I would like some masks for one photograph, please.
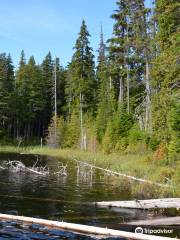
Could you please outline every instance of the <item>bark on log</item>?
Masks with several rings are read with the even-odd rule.
[[[123,231],[115,230],[104,228],[83,225],[79,224],[75,224],[63,222],[61,222],[49,220],[40,219],[28,217],[10,215],[4,214],[0,214],[0,219],[11,220],[16,220],[25,222],[30,223],[41,224],[49,227],[53,227],[66,230],[82,233],[87,234],[101,235],[108,236],[116,236],[123,237],[128,239],[143,240],[170,240],[174,238],[172,238],[156,236],[134,233],[127,232]]]
[[[102,207],[114,207],[125,208],[142,209],[156,209],[175,208],[179,209],[180,207],[180,198],[164,198],[162,199],[156,199],[142,200],[124,201],[119,201],[101,202],[95,202],[95,205]]]

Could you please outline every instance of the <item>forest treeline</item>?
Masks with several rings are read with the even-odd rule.
[[[145,7],[144,0],[118,0],[116,9],[112,15],[114,22],[112,37],[105,43],[101,28],[100,41],[98,52],[97,65],[90,43],[90,36],[84,19],[74,47],[74,53],[71,61],[66,68],[61,67],[59,58],[53,59],[50,51],[41,64],[37,64],[33,56],[26,60],[24,50],[21,54],[18,68],[15,71],[10,55],[0,54],[0,144],[22,142],[40,143],[41,137],[50,145],[63,148],[67,147],[85,150],[102,150],[108,153],[115,152],[130,152],[143,151],[149,148],[156,151],[156,158],[162,158],[167,155],[176,156],[180,150],[180,52],[180,4],[178,0],[156,0],[152,8]]]

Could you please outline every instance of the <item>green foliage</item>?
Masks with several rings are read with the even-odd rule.
[[[152,73],[153,85],[156,90],[157,94],[153,96],[153,129],[155,134],[159,141],[163,141],[170,144],[169,149],[171,153],[175,147],[174,143],[179,136],[177,136],[178,130],[179,126],[178,119],[179,114],[178,110],[179,106],[175,106],[178,100],[179,93],[178,87],[180,76],[180,66],[178,62],[179,57],[180,53],[179,20],[178,13],[180,5],[178,1],[161,0],[157,1],[156,8],[156,16],[159,29],[157,36],[157,43],[160,48],[160,54],[156,58],[153,63]]]
[[[179,16],[179,12],[180,4],[178,0],[158,0],[156,4],[156,10],[158,21],[158,26],[160,30],[157,35],[158,41],[162,49],[166,48],[170,45],[172,44],[171,38],[174,33],[175,32],[179,30],[179,21],[180,23]]]
[[[55,116],[54,116],[51,121],[48,127],[48,135],[46,139],[46,142],[49,147],[52,147],[56,148],[60,147],[60,148],[64,147],[65,135],[66,126],[63,117],[56,118]]]
[[[128,137],[128,133],[131,128],[133,125],[133,120],[131,115],[129,115],[123,107],[122,107],[117,110],[109,121],[103,141],[102,145],[105,152],[111,152],[115,150],[125,149],[127,144],[126,142],[127,142],[126,138]]]
[[[172,168],[179,157],[180,151],[180,106],[179,102],[180,94],[179,88],[180,70],[179,58],[180,54],[180,37],[179,26],[180,22],[178,14],[180,5],[178,0],[161,0],[155,1],[154,15],[150,17],[150,10],[146,8],[143,0],[117,0],[117,10],[111,15],[114,20],[113,34],[106,47],[101,29],[100,43],[98,51],[98,63],[95,69],[93,50],[90,46],[90,35],[86,24],[83,20],[74,48],[72,59],[65,70],[61,67],[59,58],[53,61],[50,51],[45,57],[41,65],[37,64],[32,55],[26,62],[24,50],[21,54],[19,64],[15,74],[10,55],[0,54],[0,141],[4,143],[10,139],[16,143],[22,138],[24,143],[48,137],[51,144],[58,143],[58,147],[64,148],[68,147],[78,148],[84,144],[84,149],[94,151],[101,149],[107,153],[120,152],[127,153],[143,153],[148,150],[155,151],[154,156],[157,165]],[[55,108],[54,103],[55,98],[54,93],[55,67],[56,65],[57,95],[57,120],[53,119]],[[170,169],[162,169],[162,176],[169,176]],[[137,167],[133,172],[138,175],[140,171]]]
[[[79,118],[75,112],[74,111],[71,115],[71,117],[67,123],[66,122],[64,136],[63,147],[68,147],[72,148],[77,147],[75,148],[79,147],[80,143],[79,145],[80,129]]]
[[[150,50],[151,46],[151,31],[149,21],[149,9],[145,8],[144,1],[142,0],[129,1],[127,0],[117,0],[117,9],[112,15],[112,17],[115,21],[113,29],[113,37],[108,40],[109,44],[109,65],[113,79],[113,83],[115,91],[116,99],[121,104],[125,101],[128,111],[134,111],[135,109],[142,101],[144,93],[144,87],[142,81],[145,77],[145,61],[149,61],[151,58],[151,54]]]
[[[104,43],[103,37],[103,33],[101,31],[101,38],[99,50],[98,63],[96,75],[97,75],[98,83],[98,104],[96,120],[97,134],[97,138],[100,143],[101,143],[105,133],[108,121],[114,112],[116,108],[116,104],[114,91],[114,87],[110,85],[110,80],[111,76],[109,71],[108,60],[105,54],[106,47]]]
[[[9,138],[10,134],[11,129],[12,130],[10,126],[12,124],[12,120],[13,116],[11,110],[11,105],[14,88],[14,71],[11,58],[9,54],[8,57],[5,53],[1,53],[3,54],[0,54],[0,133],[1,137],[8,136]]]
[[[85,22],[83,19],[78,38],[76,41],[75,48],[74,46],[75,51],[73,55],[71,63],[69,64],[67,84],[66,93],[68,97],[68,101],[74,106],[75,105],[79,105],[82,100],[83,105],[83,109],[85,112],[94,110],[96,105],[95,103],[96,97],[95,90],[97,85],[96,84],[94,66],[95,68],[94,60],[94,56],[92,52],[92,48],[89,45],[89,39],[90,35],[87,29],[87,27]],[[80,99],[80,94],[82,97],[82,99]]]
[[[168,118],[168,123],[169,127],[173,132],[174,134],[179,136],[180,134],[180,109],[179,94],[175,96],[172,102],[171,106],[171,110],[169,111]]]
[[[147,143],[151,150],[155,151],[158,147],[160,143],[160,140],[157,139],[157,136],[156,138],[153,134],[150,138],[149,136]]]
[[[130,145],[131,144],[141,142],[146,142],[147,137],[147,133],[146,133],[142,130],[140,128],[138,124],[136,124],[138,123],[134,124],[132,128],[130,130],[128,135],[129,135],[128,137]]]
[[[177,187],[179,191],[180,183],[180,166],[179,164],[176,168],[175,174],[174,174],[172,178],[172,182],[175,184],[176,182],[177,186]]]

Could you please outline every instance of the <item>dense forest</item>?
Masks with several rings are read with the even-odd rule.
[[[18,67],[15,71],[12,61],[11,56],[4,53],[0,53],[0,144],[40,144],[42,138],[44,144],[60,148],[77,148],[94,151],[101,150],[107,153],[115,152],[138,152],[150,149],[155,151],[156,158],[162,158],[168,156],[176,158],[180,151],[180,23],[180,4],[178,0],[156,0],[152,8],[147,8],[143,0],[118,0],[116,9],[112,15],[114,22],[112,37],[105,43],[102,28],[100,34],[100,40],[97,61],[95,58],[90,43],[90,37],[85,20],[83,20],[74,48],[74,53],[71,60],[66,68],[61,67],[59,58],[53,59],[50,52],[46,56],[41,64],[37,64],[33,56],[27,60],[22,50]]]

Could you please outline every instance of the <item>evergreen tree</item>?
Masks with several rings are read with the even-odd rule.
[[[94,58],[91,47],[89,45],[89,39],[90,35],[87,28],[85,21],[83,19],[82,23],[78,38],[74,47],[75,51],[70,64],[69,65],[66,93],[67,93],[69,99],[68,101],[71,106],[76,109],[75,112],[79,111],[80,121],[79,125],[81,130],[81,149],[84,148],[83,144],[83,140],[85,136],[84,127],[84,113],[88,112],[93,113],[96,108],[96,91],[97,83],[95,78],[94,63]],[[72,109],[71,112],[72,114]]]
[[[148,73],[149,67],[149,59],[146,61],[148,54],[148,50],[147,45],[149,44],[148,27],[147,23],[149,10],[145,8],[143,0],[135,0],[131,1],[127,0],[119,0],[117,3],[118,8],[112,17],[116,21],[114,25],[114,33],[113,37],[109,41],[109,56],[111,60],[112,72],[113,77],[117,95],[118,102],[121,103],[126,102],[127,112],[133,111],[142,101],[144,89],[143,84],[144,86],[143,80],[147,83],[146,86],[148,93],[148,97],[150,93],[149,86],[149,77]],[[145,69],[145,62],[147,62],[147,72]]]
[[[44,89],[44,83],[42,77],[42,72],[40,66],[36,65],[35,60],[33,56],[31,56],[27,65],[27,70],[26,70],[28,75],[30,87],[29,85],[29,99],[27,107],[28,107],[29,111],[29,120],[30,134],[31,137],[36,136],[42,137],[43,135],[43,121],[44,123],[43,114],[44,110],[46,106],[46,101],[45,101],[43,89]]]
[[[62,66],[60,64],[60,60],[58,57],[56,60],[57,82],[57,112],[59,116],[61,115],[65,116],[66,109],[65,104],[66,106],[65,91],[65,82],[66,72]]]
[[[52,57],[50,51],[46,56],[44,60],[43,59],[42,68],[43,88],[43,93],[45,101],[46,102],[44,111],[43,116],[44,121],[43,125],[43,129],[44,131],[47,130],[48,125],[50,122],[51,117],[52,119],[53,113],[53,89],[54,85],[53,76],[53,62]]]
[[[87,27],[84,20],[83,20],[79,34],[79,36],[77,40],[74,48],[75,52],[72,58],[72,61],[70,65],[71,77],[71,81],[69,85],[73,93],[73,97],[75,105],[76,103],[80,104],[81,100],[83,104],[83,110],[86,111],[91,110],[94,108],[95,104],[95,89],[97,84],[96,82],[94,68],[94,59],[93,61],[94,56],[93,56],[91,47],[89,45],[89,39],[90,35],[87,29]],[[80,96],[81,94],[81,98],[80,100]]]
[[[155,94],[153,100],[153,127],[154,133],[159,140],[167,143],[167,142],[171,141],[171,134],[172,132],[168,125],[168,117],[174,104],[174,99],[178,100],[178,96],[180,96],[179,88],[180,70],[179,60],[180,52],[180,43],[179,32],[180,20],[178,16],[179,12],[180,5],[179,1],[161,0],[156,2],[156,16],[158,27],[158,32],[156,37],[157,41],[157,45],[159,46],[160,54],[156,58],[153,63],[152,75],[154,88],[156,89]]]
[[[97,128],[97,137],[99,141],[100,142],[101,142],[104,135],[109,117],[110,116],[111,116],[114,110],[115,106],[114,92],[114,88],[110,86],[109,82],[110,76],[108,68],[108,60],[106,56],[106,46],[104,42],[102,27],[101,29],[100,40],[98,60],[97,70],[96,72],[98,83],[98,105],[96,122]]]
[[[12,117],[10,108],[13,94],[14,86],[14,72],[11,57],[9,54],[7,57],[5,53],[1,53],[3,54],[0,54],[0,100],[1,98],[0,105],[0,137],[4,137],[5,135],[9,136],[10,135],[12,119],[10,118]]]

